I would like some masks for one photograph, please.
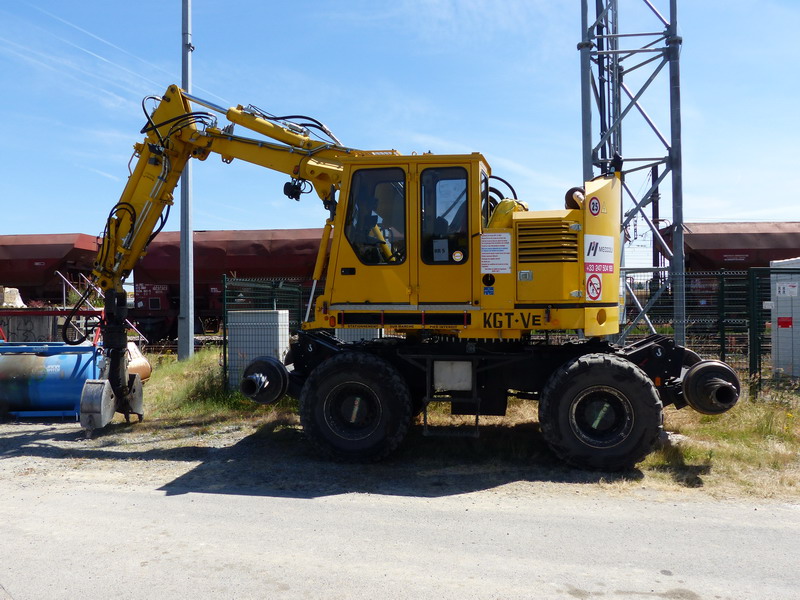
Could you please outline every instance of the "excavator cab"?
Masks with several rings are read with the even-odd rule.
[[[363,265],[376,265],[389,263],[400,264],[405,260],[405,250],[406,213],[404,173],[402,169],[383,169],[359,170],[354,173],[351,185],[344,229],[346,238],[357,258]]]
[[[472,285],[477,242],[482,226],[480,211],[480,176],[487,168],[480,154],[447,157],[428,155],[401,157],[370,156],[351,160],[344,159],[342,203],[338,208],[334,228],[344,235],[335,235],[326,277],[326,292],[316,306],[324,323],[328,323],[331,310],[336,314],[337,326],[360,326],[385,324],[423,326],[422,314],[431,313],[427,325],[442,327],[465,324],[465,315],[474,310]]]

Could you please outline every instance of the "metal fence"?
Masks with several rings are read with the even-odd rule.
[[[756,378],[760,389],[767,381],[780,383],[788,372],[794,382],[800,382],[800,268],[751,268],[748,273],[748,286],[754,298],[750,305],[749,320],[754,325],[751,330],[751,334],[749,370],[752,377]]]
[[[788,342],[790,353],[796,347],[800,347],[800,335],[791,316],[785,317],[777,313],[777,307],[791,311],[797,299],[800,268],[752,268],[746,271],[729,271],[689,272],[685,274],[686,304],[686,345],[705,358],[715,358],[725,361],[756,384],[752,389],[755,393],[779,374],[773,368],[773,351],[785,349]],[[668,282],[662,295],[651,302],[668,275],[662,271],[637,269],[625,271],[625,305],[623,331],[627,330],[626,341],[644,336],[653,331],[669,335],[673,332],[674,324],[671,286]],[[646,307],[651,303],[645,316],[640,315],[640,307]],[[772,348],[776,340],[781,340],[781,348]],[[775,334],[780,328],[781,336]]]
[[[255,279],[233,278],[223,277],[223,305],[224,315],[237,310],[289,310],[289,325],[292,332],[298,329],[305,315],[306,305],[311,282],[298,279]]]
[[[751,296],[747,271],[709,271],[685,273],[686,312],[685,325],[687,346],[705,358],[716,358],[729,363],[740,371],[748,370],[749,322]],[[672,335],[675,326],[672,287],[668,281],[664,292],[655,297],[668,277],[665,271],[647,271],[638,269],[625,271],[625,307],[622,326],[625,342],[654,332]],[[646,315],[640,315],[640,307],[646,307],[650,304]]]

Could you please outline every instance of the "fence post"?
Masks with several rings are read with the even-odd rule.
[[[227,277],[224,273],[222,277],[223,293],[223,311],[222,320],[223,342],[223,346],[222,350],[223,354],[223,388],[226,392],[229,391],[228,372],[228,355],[227,332],[227,323],[228,309],[227,304],[228,300]]]
[[[757,398],[760,387],[760,339],[757,304],[759,296],[758,289],[758,285],[757,268],[751,267],[748,271],[748,304],[749,324],[748,329],[749,345],[749,376],[752,383],[750,396],[753,398]]]
[[[726,303],[725,284],[725,269],[720,269],[718,273],[718,296],[717,300],[718,308],[718,328],[720,340],[720,360],[726,361],[727,350],[726,343],[727,339],[725,323],[725,307]]]

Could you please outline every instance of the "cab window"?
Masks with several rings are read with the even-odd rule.
[[[360,169],[352,175],[348,210],[345,227],[345,236],[361,262],[368,265],[389,264],[399,264],[405,261],[406,222],[405,209],[405,173],[401,168]]]
[[[461,167],[439,167],[423,170],[421,178],[421,254],[423,262],[434,265],[449,264],[461,264],[468,259],[468,203],[467,170]]]

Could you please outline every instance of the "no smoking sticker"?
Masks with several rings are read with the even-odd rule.
[[[601,213],[601,204],[599,199],[595,196],[590,199],[589,204],[589,210],[592,216],[597,216]]]
[[[586,283],[586,292],[588,300],[593,301],[599,300],[602,294],[602,282],[600,276],[596,274],[592,274],[588,276]]]

